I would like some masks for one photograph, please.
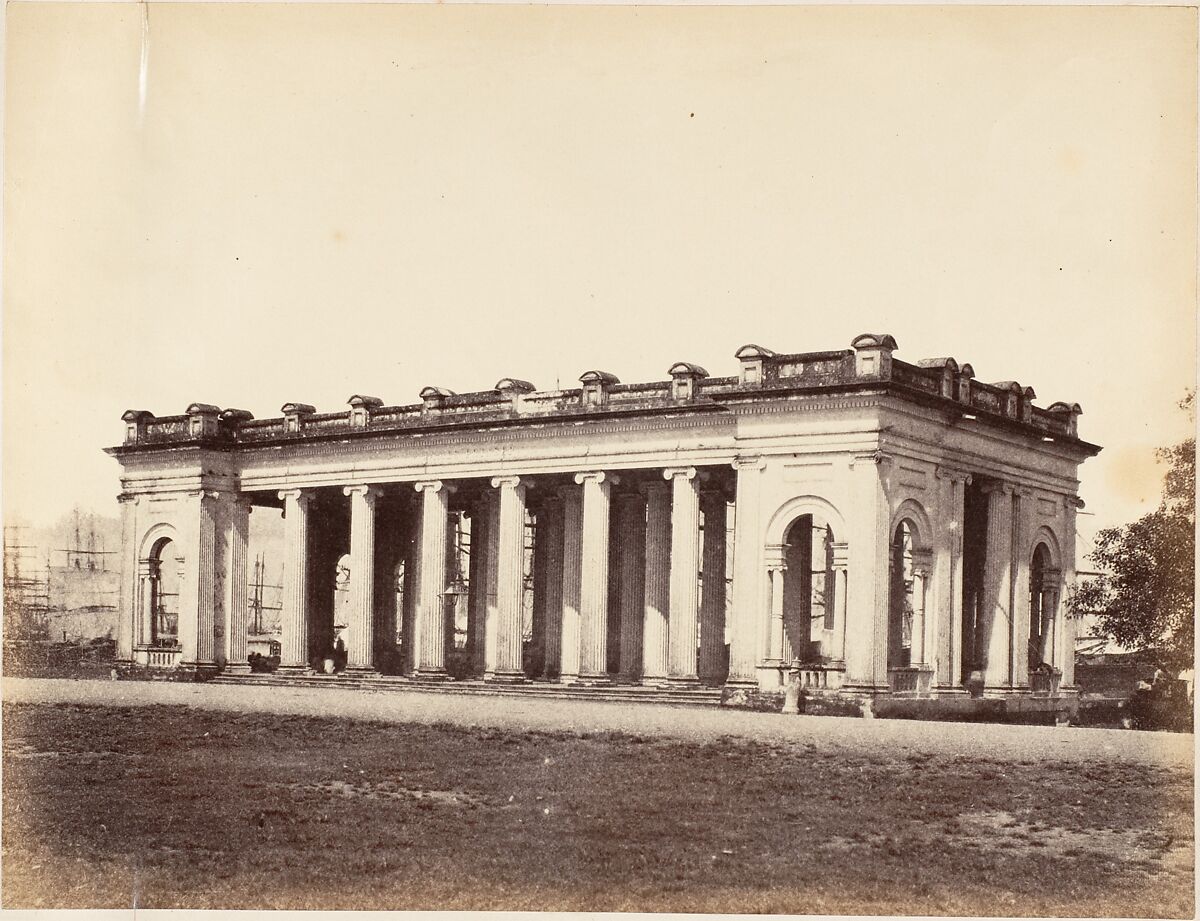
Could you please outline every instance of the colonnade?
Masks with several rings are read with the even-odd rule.
[[[504,475],[464,484],[467,495],[455,506],[471,517],[467,652],[472,672],[500,682],[539,676],[568,682],[641,681],[691,684],[726,680],[726,471],[701,471],[688,466],[634,472],[582,471],[567,479]],[[451,639],[444,596],[454,544],[448,537],[447,524],[458,482],[426,479],[407,486],[420,497],[412,510],[404,597],[413,609],[401,613],[410,673],[429,678],[446,676]],[[342,488],[349,501],[350,594],[348,603],[347,668],[373,670],[379,626],[378,532],[397,524],[378,520],[379,485],[362,483]],[[314,650],[309,648],[311,538],[321,522],[314,517],[313,490],[291,489],[278,492],[285,511],[282,670],[305,669]],[[533,653],[527,661],[523,639],[527,518],[536,523],[533,553]],[[619,638],[610,664],[610,634]]]

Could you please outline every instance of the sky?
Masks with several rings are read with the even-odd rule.
[[[1080,436],[1105,448],[1081,468],[1082,493],[1095,526],[1125,522],[1156,505],[1162,475],[1152,451],[1189,435],[1192,424],[1175,405],[1196,377],[1196,10],[1164,7],[886,7],[642,8],[11,3],[7,6],[4,159],[3,499],[5,520],[49,525],[76,506],[115,515],[120,466],[101,449],[122,440],[121,412],[134,407],[169,416],[198,400],[272,417],[290,400],[337,412],[354,393],[410,404],[424,385],[479,391],[510,375],[551,390],[596,367],[630,382],[665,379],[673,361],[696,361],[716,376],[736,372],[735,349],[750,341],[785,352],[844,348],[862,331],[892,333],[906,361],[952,354],[985,381],[1016,380],[1037,390],[1037,404],[1080,402]]]

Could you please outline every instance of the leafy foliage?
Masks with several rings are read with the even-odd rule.
[[[1095,615],[1100,630],[1127,649],[1156,651],[1164,664],[1179,668],[1192,665],[1194,647],[1195,529],[1195,438],[1157,452],[1159,459],[1169,465],[1159,508],[1128,525],[1100,530],[1090,559],[1104,575],[1077,587],[1068,603],[1074,616]],[[1182,409],[1193,411],[1194,391],[1180,403]]]

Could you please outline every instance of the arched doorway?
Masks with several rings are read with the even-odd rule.
[[[792,522],[785,533],[784,548],[783,605],[784,614],[783,661],[788,662],[796,660],[805,663],[817,663],[833,657],[835,626],[834,532],[828,521],[819,515],[803,513]]]
[[[1051,577],[1052,559],[1050,551],[1045,543],[1038,543],[1033,552],[1030,568],[1030,630],[1028,644],[1028,663],[1031,672],[1054,668],[1054,633],[1056,625],[1056,599],[1052,590],[1056,587]]]
[[[895,527],[890,547],[887,665],[889,669],[910,667],[914,664],[913,648],[915,608],[914,589],[914,527],[908,519],[904,519]]]
[[[177,545],[170,537],[162,537],[154,543],[148,558],[149,580],[149,593],[147,614],[149,645],[162,648],[174,648],[180,645],[179,632],[180,562]]]

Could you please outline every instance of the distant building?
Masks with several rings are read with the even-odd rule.
[[[1076,404],[1034,405],[1034,390],[1011,381],[988,384],[951,358],[904,363],[891,336],[866,334],[842,350],[783,355],[753,344],[737,350],[738,374],[714,378],[698,365],[678,361],[665,381],[622,385],[611,372],[587,371],[576,389],[542,391],[515,377],[466,395],[429,385],[414,405],[388,406],[376,397],[353,396],[344,412],[322,413],[303,403],[286,403],[279,419],[254,420],[247,412],[198,403],[178,417],[128,411],[124,444],[107,450],[122,464],[123,549],[118,656],[131,663],[209,671],[246,669],[248,521],[252,507],[283,508],[285,521],[281,634],[283,670],[303,671],[341,636],[351,670],[444,676],[455,646],[455,620],[465,619],[461,673],[498,681],[700,683],[738,689],[778,689],[793,672],[816,694],[927,696],[1061,694],[1073,691],[1074,624],[1064,616],[1062,596],[1074,576],[1078,465],[1100,449],[1078,438]],[[348,554],[344,629],[335,605],[338,559]]]

